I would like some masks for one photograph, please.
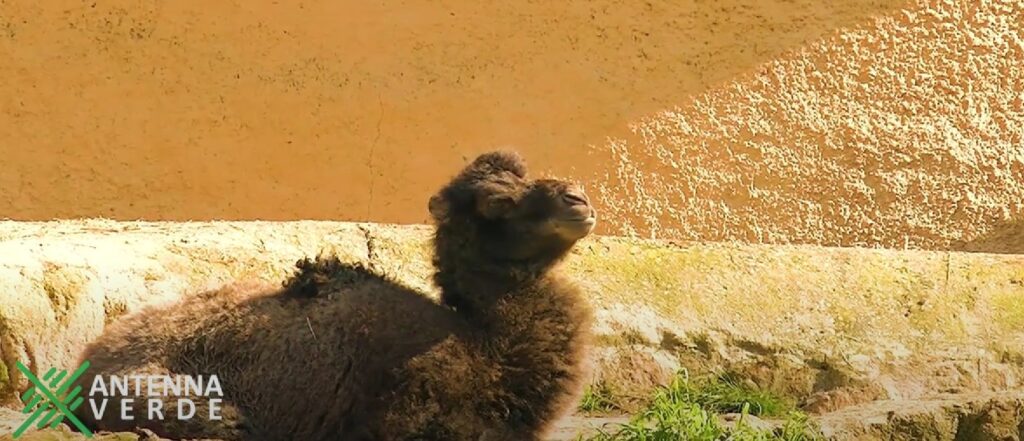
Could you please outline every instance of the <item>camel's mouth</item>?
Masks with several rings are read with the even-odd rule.
[[[572,218],[564,219],[563,222],[570,223],[575,223],[591,225],[596,225],[596,216],[592,214],[585,217]]]
[[[555,222],[555,228],[558,233],[566,239],[577,240],[590,234],[596,225],[596,214],[592,211],[589,215],[569,218],[562,218]]]

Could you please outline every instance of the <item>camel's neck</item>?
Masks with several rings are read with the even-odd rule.
[[[552,351],[573,352],[571,346],[576,344],[579,339],[588,336],[592,319],[589,304],[583,299],[581,291],[566,279],[554,274],[550,274],[536,280],[533,284],[520,286],[499,296],[488,308],[478,311],[481,316],[490,326],[486,327],[489,338],[503,340],[514,343],[549,344]]]
[[[565,347],[551,349],[563,352],[572,350],[570,346],[586,336],[591,322],[590,308],[577,287],[567,279],[563,278],[554,267],[556,262],[551,262],[543,265],[516,267],[505,265],[490,271],[487,266],[479,264],[439,269],[435,277],[442,290],[442,301],[452,307],[471,324],[470,328],[479,338],[500,344],[507,342],[512,344],[541,342],[552,345],[565,345]]]
[[[465,338],[501,373],[487,390],[501,390],[505,395],[499,408],[490,410],[526,427],[537,429],[550,423],[549,418],[564,409],[571,408],[586,377],[585,361],[592,322],[591,310],[577,287],[559,275],[554,267],[558,260],[518,266],[506,262],[489,265],[482,259],[471,261],[437,258],[435,280],[442,291],[442,301],[456,309],[457,314],[467,321]]]
[[[460,274],[457,280],[442,289],[442,297],[459,302],[454,305],[461,315],[471,320],[494,324],[517,325],[517,320],[535,316],[549,318],[562,317],[569,321],[584,318],[579,316],[578,311],[587,310],[588,306],[576,285],[552,270],[539,274],[512,273],[507,271],[491,273],[484,271],[468,274]]]
[[[457,313],[472,323],[472,328],[490,334],[503,332],[532,339],[532,330],[538,328],[538,323],[560,323],[559,329],[545,329],[541,332],[557,331],[563,334],[577,330],[576,322],[586,321],[589,326],[589,306],[582,298],[577,287],[559,274],[557,267],[562,256],[556,256],[547,261],[535,260],[528,262],[489,262],[485,259],[469,258],[458,256],[462,259],[435,259],[435,281],[441,289],[441,302],[456,309]]]
[[[481,313],[488,314],[494,307],[494,303],[510,294],[522,291],[531,287],[545,284],[552,276],[553,268],[561,258],[554,258],[548,261],[514,262],[488,262],[484,259],[461,256],[457,259],[435,259],[436,272],[434,278],[441,291],[441,302],[454,308],[464,317],[478,317]]]
[[[501,390],[508,394],[504,404],[509,419],[517,421],[524,426],[538,429],[551,423],[549,418],[570,407],[579,399],[577,395],[586,379],[586,350],[589,345],[592,316],[590,308],[578,289],[565,279],[550,274],[531,283],[501,294],[486,307],[475,311],[473,316],[467,317],[473,324],[468,337],[501,373],[491,390]]]

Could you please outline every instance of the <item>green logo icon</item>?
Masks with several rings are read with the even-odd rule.
[[[19,361],[15,365],[30,381],[33,385],[20,397],[26,405],[21,412],[32,415],[13,433],[13,438],[17,439],[31,426],[35,423],[36,428],[41,429],[47,426],[55,428],[66,418],[88,438],[94,436],[73,413],[85,400],[79,395],[83,389],[80,385],[70,389],[73,384],[85,371],[91,365],[87,360],[69,376],[66,370],[58,372],[53,367],[43,375],[41,380]]]

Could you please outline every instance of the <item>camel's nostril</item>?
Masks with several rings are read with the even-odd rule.
[[[588,205],[589,203],[585,195],[581,193],[573,192],[567,192],[563,194],[563,199],[567,204],[571,206],[582,205]]]

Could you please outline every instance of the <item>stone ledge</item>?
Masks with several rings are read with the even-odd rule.
[[[725,244],[681,244],[596,236],[581,243],[565,267],[589,291],[598,316],[597,377],[626,396],[644,396],[648,390],[682,367],[696,373],[733,373],[795,400],[810,412],[829,412],[881,399],[912,400],[947,392],[970,393],[1019,389],[1024,384],[1024,256],[891,250]],[[0,222],[0,401],[12,406],[27,385],[13,367],[16,359],[34,368],[69,367],[85,344],[100,334],[104,325],[145,305],[172,302],[187,293],[210,289],[237,279],[284,280],[297,259],[325,252],[367,265],[435,296],[430,280],[429,227],[329,222],[234,222],[166,223],[91,220],[59,222]]]

